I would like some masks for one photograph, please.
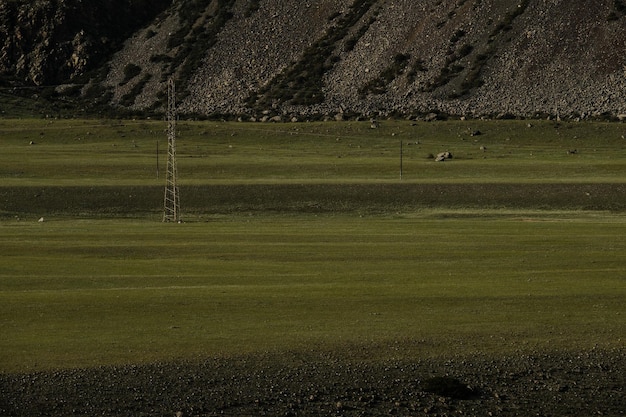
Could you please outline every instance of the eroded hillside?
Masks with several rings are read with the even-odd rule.
[[[113,106],[141,111],[160,111],[165,101],[165,82],[170,76],[176,80],[181,113],[236,115],[254,119],[278,117],[286,120],[322,116],[340,118],[356,115],[393,114],[418,117],[432,112],[471,116],[542,116],[579,117],[626,114],[626,0],[597,0],[591,8],[587,0],[324,0],[314,1],[274,0],[177,0],[134,32],[110,59],[104,70],[79,91],[83,96],[96,92]],[[14,74],[29,74],[33,82],[48,77],[48,72],[26,64],[18,59]],[[0,64],[5,74],[11,68],[5,46]],[[54,77],[70,79],[81,71],[66,69]],[[93,42],[80,44],[93,54],[102,50]],[[39,3],[72,4],[80,0],[39,1]],[[74,36],[89,36],[89,29],[83,29]]]

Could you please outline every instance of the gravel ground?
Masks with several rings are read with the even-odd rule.
[[[376,362],[350,359],[333,354],[301,353],[255,355],[231,359],[218,358],[199,362],[162,363],[149,365],[80,369],[0,376],[0,415],[5,416],[253,416],[417,416],[421,415],[444,416],[460,415],[493,416],[625,416],[626,349],[616,349],[609,351],[595,350],[571,353],[521,355],[495,359],[479,357],[444,360],[395,361]]]

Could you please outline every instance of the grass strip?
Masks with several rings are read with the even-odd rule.
[[[436,211],[412,216],[236,216],[204,222],[165,225],[143,220],[59,220],[41,223],[0,222],[0,333],[0,371],[18,371],[238,355],[249,353],[363,348],[372,360],[388,358],[520,353],[539,350],[561,350],[623,346],[626,248],[623,238],[626,228],[623,217],[605,214],[560,213],[557,217],[520,211],[491,217],[482,212],[449,213]]]

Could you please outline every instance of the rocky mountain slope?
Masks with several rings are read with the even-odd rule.
[[[131,1],[115,0],[105,2],[81,0],[40,0],[36,1],[14,0],[1,0],[0,5],[0,73],[4,80],[42,85],[66,82],[105,62],[115,50],[119,49],[124,40],[144,24],[150,21],[170,4],[170,0],[135,0]]]
[[[377,115],[422,116],[430,113],[475,116],[569,117],[614,116],[626,114],[626,0],[512,0],[168,0],[154,1],[40,0],[36,2],[1,0],[0,13],[0,74],[5,85],[56,85],[55,95],[87,107],[105,105],[145,112],[162,111],[166,96],[166,79],[176,79],[180,112],[203,115],[239,115],[245,118],[301,119],[318,116],[340,118]]]

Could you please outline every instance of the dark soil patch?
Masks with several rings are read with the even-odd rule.
[[[481,358],[459,358],[443,360],[364,362],[318,353],[293,353],[281,355],[258,355],[229,359],[217,358],[195,363],[163,363],[147,365],[68,370],[15,375],[0,375],[0,415],[8,417],[29,416],[230,416],[367,416],[412,415],[453,416],[462,415],[493,416],[623,416],[625,412],[626,351],[619,349],[611,351],[592,351],[571,353],[520,355],[497,359]],[[461,386],[464,394],[471,391],[471,395],[456,395]]]
[[[351,212],[394,212],[430,208],[485,208],[626,211],[626,184],[615,183],[599,184],[391,184],[259,184],[180,186],[181,210],[186,214],[253,212],[303,212],[328,213]],[[162,210],[164,187],[148,186],[103,186],[99,187],[0,187],[0,213],[9,214],[61,215],[110,216],[158,212]]]
[[[459,379],[448,376],[439,376],[425,380],[422,386],[424,391],[433,393],[438,395],[455,399],[466,400],[478,397],[479,395],[479,391],[460,381]]]

